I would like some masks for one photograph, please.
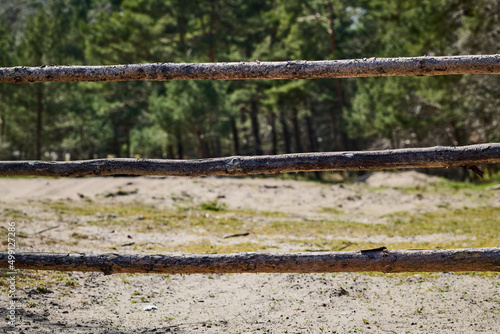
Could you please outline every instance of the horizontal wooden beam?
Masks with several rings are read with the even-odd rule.
[[[196,255],[161,255],[85,254],[27,253],[15,253],[15,269],[102,272],[106,274],[125,273],[158,273],[181,274],[212,273],[310,273],[333,272],[365,272],[372,271],[389,273],[394,272],[446,272],[469,271],[500,271],[500,248],[480,248],[474,249],[410,250],[378,250],[339,252],[285,253],[251,253]],[[0,268],[9,268],[8,252],[0,252]]]
[[[438,57],[374,58],[316,61],[242,62],[204,63],[163,63],[96,66],[53,66],[29,67],[21,66],[0,68],[0,83],[18,83],[82,81],[94,82],[117,81],[135,81],[139,80],[156,81],[181,80],[233,80],[256,79],[308,79],[362,77],[413,76],[428,76],[462,74],[500,74],[500,55],[471,55]]]
[[[36,161],[0,161],[0,176],[32,175],[37,176],[88,176],[125,174],[132,175],[195,176],[234,175],[267,174],[314,171],[372,170],[406,168],[427,168],[483,165],[500,163],[500,143],[495,143],[455,147],[439,147],[386,150],[382,151],[369,151],[289,154],[265,156],[237,156],[211,159],[189,160],[131,159],[104,159],[60,162]]]

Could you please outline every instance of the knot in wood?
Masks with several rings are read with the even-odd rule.
[[[241,160],[238,158],[230,158],[226,160],[225,161],[226,169],[227,173],[232,174],[242,171],[242,169],[240,166]]]

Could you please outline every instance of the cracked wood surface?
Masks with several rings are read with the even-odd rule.
[[[269,174],[312,171],[373,170],[405,168],[430,168],[463,166],[469,168],[475,165],[483,165],[500,163],[500,142],[457,147],[435,147],[373,151],[314,153],[304,153],[262,156],[238,156],[208,159],[188,160],[146,159],[104,159],[61,162],[51,161],[0,161],[0,176],[30,175],[39,176],[81,176],[118,175],[122,174],[131,175],[196,176]]]
[[[336,252],[286,253],[247,253],[225,254],[169,255],[124,255],[110,253],[106,254],[67,254],[45,253],[15,253],[15,269],[55,270],[62,271],[87,271],[102,272],[106,274],[123,273],[158,273],[181,274],[210,273],[311,273],[334,272],[364,272],[371,271],[391,273],[396,272],[446,272],[469,271],[500,271],[500,248],[479,248],[473,249],[409,250],[385,250]],[[0,268],[8,268],[8,252],[0,252]]]
[[[435,57],[370,58],[320,61],[310,61],[300,60],[294,61],[262,62],[258,61],[250,62],[192,63],[160,63],[95,66],[51,66],[29,67],[21,66],[0,68],[0,83],[18,83],[83,81],[92,82],[119,81],[136,81],[140,80],[151,81],[186,80],[233,80],[256,79],[306,79],[364,77],[411,76],[426,76],[468,74],[500,74],[500,54],[492,55],[470,55]]]

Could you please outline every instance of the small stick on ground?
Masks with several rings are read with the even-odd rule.
[[[251,233],[247,232],[242,233],[232,234],[231,234],[223,237],[223,239],[231,238],[236,237],[240,237],[247,236]]]
[[[57,226],[52,226],[37,232],[34,234],[36,235],[46,232],[50,230],[55,229],[60,227],[60,225],[55,225]]]

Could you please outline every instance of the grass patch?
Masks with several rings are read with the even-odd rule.
[[[17,222],[21,221],[25,221],[27,220],[31,222],[32,218],[28,216],[28,214],[20,210],[7,208],[4,208],[2,214],[6,220],[11,221],[17,221]]]
[[[398,188],[409,192],[436,193],[440,192],[441,193],[450,191],[454,194],[460,192],[468,190],[476,192],[480,192],[484,190],[489,187],[496,185],[500,182],[500,173],[499,176],[491,177],[487,179],[484,179],[473,181],[468,180],[464,181],[454,181],[442,178],[434,184],[422,186],[418,186],[405,188]]]
[[[343,213],[343,211],[336,208],[330,207],[322,207],[319,211],[318,209],[318,213],[325,213],[339,215]]]
[[[337,220],[319,220],[315,221],[297,220],[276,220],[253,228],[253,233],[267,235],[287,235],[300,237],[315,237],[320,248],[335,249],[339,247],[338,240],[330,241],[321,235],[342,235],[361,238],[372,235],[400,236],[409,238],[413,236],[435,234],[449,234],[459,236],[456,241],[436,242],[411,241],[394,244],[383,244],[394,249],[416,248],[477,247],[490,247],[497,246],[500,235],[500,207],[478,207],[480,208],[442,209],[417,215],[405,215],[401,213],[391,216],[388,224],[370,224]],[[357,248],[373,247],[379,245],[367,242],[355,244]]]
[[[86,203],[76,204],[59,201],[52,203],[48,203],[47,206],[56,213],[64,218],[67,217],[77,216],[86,218],[87,224],[99,226],[124,226],[133,231],[149,233],[166,232],[174,230],[185,230],[196,234],[209,232],[214,234],[233,233],[243,227],[243,223],[234,213],[214,215],[205,211],[221,212],[223,210],[220,204],[218,208],[210,206],[210,209],[194,208],[163,210],[151,205],[137,204],[124,206],[114,205],[101,205]],[[81,240],[82,236],[76,234],[72,236]]]
[[[82,205],[76,204],[66,201],[56,201],[54,202],[49,202],[45,204],[48,209],[58,214],[64,215],[87,216],[100,214],[101,215],[112,214],[116,216],[136,216],[143,215],[150,216],[153,214],[158,214],[158,209],[151,205],[140,203],[133,203],[129,205],[101,205],[93,203],[85,203]]]
[[[486,207],[454,209],[441,208],[434,211],[413,215],[404,212],[400,212],[386,216],[388,222],[384,224],[374,224],[355,222],[338,219],[323,219],[319,220],[293,219],[282,213],[242,211],[224,209],[215,202],[203,203],[195,208],[163,210],[152,205],[134,204],[125,206],[84,203],[76,204],[64,202],[53,202],[46,205],[60,216],[87,216],[87,224],[103,226],[122,226],[133,231],[148,233],[171,232],[182,232],[199,235],[210,234],[218,237],[242,231],[251,231],[251,234],[264,237],[281,235],[287,238],[306,239],[315,238],[317,246],[306,248],[337,249],[342,248],[342,240],[328,241],[332,235],[356,237],[361,239],[365,236],[374,235],[397,236],[408,237],[433,234],[449,234],[459,236],[456,241],[436,242],[411,241],[385,245],[394,249],[412,248],[459,247],[484,247],[497,246],[500,238],[500,207]],[[378,246],[368,242],[352,245],[344,250]],[[187,248],[211,250],[207,245],[197,246],[191,245]],[[335,209],[325,208],[321,210],[336,214],[340,212]],[[78,240],[87,238],[75,233],[73,237]],[[255,246],[250,246],[240,247],[238,251],[244,251],[245,247],[255,250]],[[211,249],[220,253],[221,249]]]
[[[475,237],[479,239],[494,239],[498,240],[500,236],[500,207],[487,207],[471,208],[463,207],[465,208],[449,210],[442,209],[404,218],[398,218],[389,224],[380,226],[381,232],[392,233],[396,235],[410,236],[415,235],[441,233],[450,233]]]
[[[179,245],[169,249],[172,251],[178,251],[183,253],[196,254],[202,253],[209,254],[221,254],[225,253],[246,252],[252,252],[263,251],[271,247],[263,245],[257,243],[247,242],[243,242],[235,244],[217,244],[210,241],[206,239],[203,240],[194,242],[190,242],[185,244]]]
[[[49,293],[51,289],[58,286],[73,287],[78,285],[78,280],[74,278],[66,272],[52,271],[22,270],[18,270],[16,273],[16,288],[19,289],[33,288],[40,293]],[[0,269],[0,277],[4,278],[10,276],[8,269]],[[9,282],[3,278],[0,282],[0,286],[7,287]]]
[[[213,201],[202,202],[200,205],[200,209],[202,210],[215,211],[224,211],[226,208],[226,204],[217,200],[213,200]]]
[[[89,239],[89,236],[88,235],[84,235],[74,232],[76,233],[72,233],[71,237],[78,239]]]

